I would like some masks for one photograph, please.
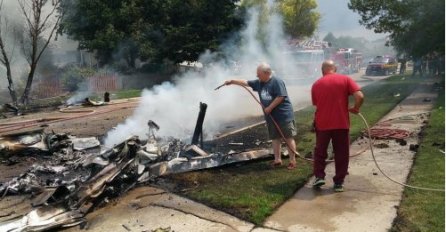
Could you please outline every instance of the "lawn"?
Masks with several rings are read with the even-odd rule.
[[[134,89],[130,89],[128,90],[123,90],[112,93],[113,100],[114,99],[120,99],[129,98],[140,97],[141,95],[142,90]]]
[[[298,159],[298,168],[289,172],[285,167],[281,168],[271,169],[266,160],[232,166],[168,176],[168,181],[172,181],[180,187],[182,195],[207,205],[227,212],[240,218],[260,225],[279,206],[293,195],[297,189],[303,186],[311,175],[311,163]],[[422,79],[405,76],[395,76],[384,81],[364,87],[365,101],[361,111],[371,125],[375,123],[412,92]],[[299,154],[310,155],[313,150],[315,140],[314,135],[310,130],[313,119],[314,107],[309,107],[295,113],[298,131],[297,141]],[[352,116],[351,141],[360,136],[364,128],[363,123],[359,117]]]
[[[440,86],[443,86],[439,95],[438,100],[432,112],[427,128],[424,130],[421,145],[417,154],[409,177],[408,184],[411,185],[432,188],[444,189],[445,179],[444,161],[445,157],[444,151],[445,143],[445,138],[444,83]],[[404,192],[402,201],[398,210],[398,214],[391,231],[444,231],[445,225],[445,197],[444,192],[434,192],[417,190],[406,188]]]

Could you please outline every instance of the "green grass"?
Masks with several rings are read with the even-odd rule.
[[[445,155],[439,151],[444,150],[445,142],[445,136],[444,131],[445,125],[444,96],[444,89],[442,88],[435,107],[432,112],[429,123],[423,134],[424,135],[415,159],[413,167],[410,174],[408,184],[411,185],[432,188],[444,189],[445,179],[444,161]],[[444,192],[434,192],[417,190],[406,188],[404,192],[402,201],[398,210],[398,214],[391,231],[444,231],[445,225],[445,203]],[[441,84],[444,88],[444,82]]]
[[[369,125],[373,125],[380,119],[394,108],[397,104],[403,100],[416,88],[417,84],[421,81],[420,78],[415,78],[404,76],[394,76],[384,82],[368,86],[363,89],[365,97],[365,101],[361,109],[361,114],[366,118]],[[351,125],[350,132],[352,139],[357,138],[364,129],[364,124],[361,118],[356,116],[351,116]]]
[[[129,98],[140,97],[141,95],[142,90],[138,89],[131,89],[127,90],[123,90],[116,92],[114,92],[112,93],[113,99],[118,99]]]
[[[266,161],[261,162],[254,162],[249,164],[232,166],[225,168],[214,169],[201,172],[188,173],[188,176],[181,175],[177,175],[178,181],[187,181],[192,182],[196,185],[193,189],[186,192],[186,196],[199,201],[203,203],[223,210],[241,218],[245,218],[259,225],[271,211],[291,196],[300,186],[296,183],[304,184],[312,168],[308,165],[302,166],[294,171],[290,172],[285,167],[272,170]]]
[[[169,179],[180,185],[179,189],[188,189],[181,194],[187,197],[224,211],[243,219],[259,225],[279,206],[293,195],[297,189],[303,186],[312,174],[311,163],[298,159],[298,168],[289,172],[285,167],[272,169],[268,166],[267,161],[259,161],[230,167],[186,173],[170,176]],[[366,97],[364,105],[361,109],[362,113],[372,125],[392,109],[413,91],[416,86],[422,79],[396,76],[377,84],[364,87],[363,91]],[[314,111],[313,107],[309,107],[296,113],[296,121],[298,132],[296,139],[299,152],[304,155],[312,153],[315,141],[314,134],[310,132]],[[351,134],[352,140],[358,137],[364,128],[363,124],[359,117],[351,116]]]
[[[142,92],[142,90],[138,89],[130,89],[126,90],[121,90],[114,92],[109,93],[111,94],[110,98],[113,100],[114,99],[124,99],[129,98],[140,97]],[[89,96],[90,99],[96,101],[103,101],[104,96],[102,92],[101,94],[93,94]]]

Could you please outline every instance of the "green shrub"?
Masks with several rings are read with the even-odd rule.
[[[81,89],[86,88],[85,86],[85,82],[89,76],[93,76],[95,73],[94,69],[88,68],[82,68],[75,66],[70,66],[64,70],[62,75],[61,76],[61,81],[64,88],[65,89],[71,92],[74,92]]]

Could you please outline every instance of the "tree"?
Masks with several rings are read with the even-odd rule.
[[[363,38],[357,38],[349,36],[341,36],[336,39],[335,44],[338,48],[355,48],[359,50],[364,50],[366,46],[367,41]]]
[[[353,48],[358,50],[366,57],[373,57],[379,55],[387,54],[391,54],[395,52],[391,46],[385,46],[385,38],[380,39],[373,41],[369,41],[362,37],[357,37],[345,36],[335,37],[332,32],[329,32],[324,38],[323,40],[331,43],[331,47],[335,49],[340,48]]]
[[[281,0],[279,2],[281,11],[283,15],[284,21],[284,28],[287,33],[293,37],[296,38],[308,37],[312,35],[316,29],[320,19],[320,13],[313,11],[317,8],[317,4],[315,0]]]
[[[20,100],[26,106],[29,102],[29,96],[31,89],[35,72],[39,61],[53,36],[59,24],[59,22],[63,14],[58,12],[61,0],[51,0],[51,5],[49,5],[48,13],[43,13],[44,8],[49,1],[47,0],[19,0],[18,2],[25,19],[25,27],[26,35],[22,41],[23,51],[30,68],[27,79],[26,86]]]
[[[70,0],[63,1],[60,9],[66,13],[60,24],[59,33],[65,33],[73,39],[79,42],[79,49],[86,49],[90,52],[95,52],[96,57],[101,65],[110,63],[113,58],[113,53],[118,52],[118,48],[122,48],[120,55],[132,66],[135,60],[134,56],[138,56],[139,50],[135,51],[134,40],[132,37],[132,32],[142,21],[142,12],[138,9],[137,5],[142,5],[143,1],[139,0],[124,0],[120,1],[112,0],[77,0],[75,1]],[[133,34],[137,35],[138,31]]]
[[[1,14],[3,5],[3,0],[1,0],[0,3],[0,53],[1,51],[0,59],[0,63],[5,67],[6,71],[6,77],[8,81],[8,88],[11,98],[13,105],[16,106],[18,105],[16,89],[15,88],[12,76],[11,66],[12,58],[14,53],[15,47],[15,43],[12,43],[12,47],[8,48],[6,43],[8,35],[11,35],[15,42],[18,37],[17,28],[10,24],[8,20],[4,14]]]
[[[277,8],[271,8],[272,4],[267,0],[242,0],[242,6],[246,8],[255,7],[259,7],[262,16],[260,18],[260,25],[268,20],[269,16],[272,12],[277,12],[283,17],[283,21],[284,31],[289,35],[294,38],[300,38],[312,36],[319,22],[320,17],[319,13],[314,11],[317,6],[316,0],[278,0],[275,6]]]
[[[361,17],[360,23],[369,29],[373,29],[378,33],[390,33],[389,42],[394,45],[398,52],[405,53],[415,56],[422,56],[434,52],[438,52],[444,55],[445,27],[445,16],[444,12],[445,4],[443,0],[410,0],[402,1],[350,0],[348,7],[354,11],[359,13]]]
[[[74,11],[65,17],[61,24],[60,33],[66,33],[74,39],[79,41],[80,48],[95,52],[101,64],[111,63],[113,55],[119,54],[128,61],[130,67],[136,58],[143,60],[149,59],[158,62],[168,59],[176,63],[184,61],[194,61],[198,59],[199,55],[207,49],[214,51],[218,48],[219,43],[234,29],[238,29],[241,24],[241,20],[236,11],[236,0],[189,0],[185,1],[175,0],[124,0],[120,1],[100,0],[80,0],[76,1],[68,1],[61,6]]]
[[[165,57],[176,63],[184,61],[196,61],[202,53],[206,50],[214,52],[218,50],[220,44],[229,36],[232,31],[239,29],[242,23],[240,16],[236,10],[237,5],[235,0],[199,0],[191,1],[173,0],[171,5],[166,8],[166,15],[169,15],[162,28],[162,35],[164,35],[162,42],[161,50],[158,55],[158,59]]]
[[[323,39],[323,41],[329,42],[331,45],[331,46],[335,47],[339,47],[336,44],[336,40],[338,39],[334,36],[332,32],[329,32]]]

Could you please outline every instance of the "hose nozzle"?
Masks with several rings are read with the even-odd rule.
[[[224,82],[223,84],[214,89],[215,90],[217,90],[226,85]]]

